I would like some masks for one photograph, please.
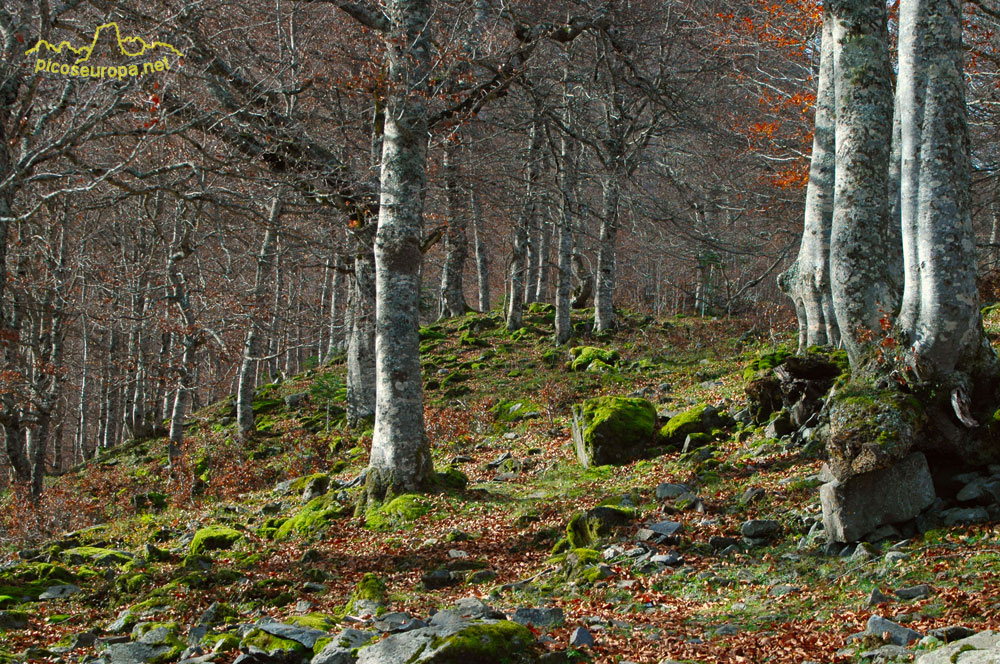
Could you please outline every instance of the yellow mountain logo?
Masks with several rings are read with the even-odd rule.
[[[123,37],[116,22],[110,22],[98,26],[89,45],[75,47],[68,41],[64,40],[55,45],[44,39],[39,39],[35,46],[26,51],[26,55],[36,55],[35,72],[93,78],[111,77],[120,79],[126,76],[137,76],[170,69],[169,53],[183,59],[183,53],[169,43],[160,41],[146,42],[143,38],[136,36]],[[106,55],[130,58],[138,58],[155,51],[168,53],[161,58],[141,63],[111,65],[87,64],[101,40],[102,31],[114,31],[114,39],[109,41],[110,51]],[[63,53],[71,53],[75,58],[72,64],[66,63],[61,64],[41,56]],[[113,45],[117,45],[117,54]]]

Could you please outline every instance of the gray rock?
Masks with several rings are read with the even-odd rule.
[[[742,626],[731,623],[727,623],[716,628],[711,632],[716,636],[725,636],[740,634],[743,630]]]
[[[962,626],[953,625],[942,628],[933,629],[928,631],[928,636],[935,638],[946,643],[950,643],[967,638],[976,634],[975,630]]]
[[[883,525],[904,521],[915,517],[935,500],[934,489],[926,459],[922,453],[914,452],[890,468],[868,472],[850,478],[843,482],[835,481],[822,485],[820,489],[824,526],[830,542],[852,542]]]
[[[915,664],[995,664],[1000,661],[1000,632],[986,631],[957,641],[931,652],[921,655],[915,660]]]
[[[319,630],[276,622],[272,622],[258,625],[261,630],[267,633],[277,637],[294,641],[301,644],[307,648],[312,649],[315,644],[319,639],[328,637],[329,633]]]
[[[932,593],[932,588],[927,584],[918,584],[920,585],[902,588],[894,591],[895,595],[901,599],[908,600],[923,599],[929,597]]]
[[[289,409],[298,409],[306,399],[308,397],[308,393],[304,392],[289,394],[284,399],[285,406]]]
[[[564,619],[564,611],[560,608],[527,608],[523,607],[515,610],[511,621],[527,626],[532,624],[536,627],[549,627],[558,625],[562,623]]]
[[[569,644],[574,647],[589,646],[593,646],[595,642],[591,633],[584,627],[577,627],[572,633],[570,637]]]
[[[429,590],[439,589],[459,583],[460,579],[456,578],[449,570],[439,569],[430,572],[422,576],[421,580],[425,588]]]
[[[310,660],[310,664],[355,664],[356,659],[352,654],[351,649],[341,647],[335,643],[331,642],[325,646],[321,652],[317,654]]]
[[[24,613],[11,611],[0,611],[0,630],[17,630],[26,629],[28,625],[28,620]]]
[[[666,483],[661,483],[656,488],[656,500],[667,500],[674,499],[682,495],[688,491],[688,489],[684,484]]]
[[[779,584],[772,587],[768,592],[769,596],[775,597],[779,597],[790,594],[796,593],[801,591],[801,588],[788,584]]]
[[[121,643],[109,645],[102,654],[113,664],[146,664],[171,650],[170,646],[156,646],[139,643]]]
[[[394,612],[384,614],[376,619],[373,624],[374,628],[383,633],[401,633],[425,627],[428,624],[421,620],[413,618],[409,613],[403,612]]]
[[[744,537],[753,538],[764,538],[771,537],[779,533],[781,529],[781,525],[778,521],[772,520],[751,520],[744,522],[741,526],[741,533]]]
[[[670,537],[675,535],[683,529],[682,523],[669,521],[663,521],[647,525],[647,529],[651,531],[655,534],[664,537]]]
[[[943,526],[970,525],[986,522],[990,520],[988,511],[982,507],[969,507],[967,508],[955,508],[942,511],[940,515]]]
[[[496,610],[478,598],[474,597],[468,597],[459,600],[455,605],[453,609],[460,617],[473,620],[488,619],[502,619],[504,614]]]
[[[672,551],[667,554],[658,554],[653,556],[649,559],[653,564],[668,566],[675,566],[681,564],[683,560],[676,551]]]
[[[304,488],[301,497],[302,503],[307,503],[318,497],[323,496],[329,489],[330,483],[330,479],[327,475],[321,474],[311,478]]]
[[[878,588],[874,588],[866,601],[866,606],[871,607],[881,603],[892,602],[891,598],[883,593]]]
[[[740,498],[740,503],[746,505],[755,502],[763,497],[767,492],[761,487],[748,487],[743,493]]]
[[[869,619],[866,626],[866,633],[880,636],[887,634],[890,641],[895,645],[904,646],[923,637],[923,635],[916,631],[893,622],[878,615],[872,615]]]
[[[445,662],[466,661],[458,658],[469,655],[467,653],[455,652],[452,643],[448,641],[448,637],[462,635],[463,630],[477,627],[477,625],[465,625],[463,626],[431,626],[400,634],[394,634],[360,650],[357,664],[398,664],[402,662],[409,664],[438,664]],[[531,651],[535,647],[534,639],[527,639],[525,634],[513,633],[510,643],[493,643],[512,664],[527,664],[538,660]],[[495,622],[485,624],[500,624]]]
[[[41,601],[63,598],[80,592],[80,588],[71,584],[65,584],[63,585],[57,585],[47,588],[44,592],[39,595],[38,599]]]
[[[907,648],[898,645],[890,644],[876,649],[862,652],[857,656],[861,659],[871,659],[879,661],[894,661],[898,659],[907,658],[902,660],[907,662],[911,653]]]
[[[909,558],[909,554],[901,551],[888,551],[884,557],[884,561],[888,564],[892,564],[899,561]]]

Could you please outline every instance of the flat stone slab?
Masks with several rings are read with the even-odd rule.
[[[928,653],[921,655],[915,660],[915,664],[995,664],[1000,661],[1000,632],[986,631],[950,644]]]
[[[821,486],[820,491],[825,532],[831,542],[854,542],[883,525],[905,521],[919,515],[921,511],[932,504],[935,499],[934,487],[926,459],[922,453],[915,452],[889,468],[870,472],[852,477],[843,482],[833,481]]]

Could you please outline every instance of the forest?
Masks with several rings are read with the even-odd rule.
[[[905,662],[1000,662],[1000,400],[1000,4],[995,0],[271,0],[3,0],[0,32],[0,662],[315,664]]]

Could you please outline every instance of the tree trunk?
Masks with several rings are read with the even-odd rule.
[[[508,293],[507,330],[514,331],[521,328],[523,324],[523,309],[526,280],[528,235],[536,213],[536,187],[540,169],[540,153],[543,136],[541,115],[536,108],[531,125],[527,158],[525,193],[521,211],[515,227]]]
[[[560,138],[558,184],[560,194],[558,226],[557,230],[558,264],[555,304],[555,341],[557,345],[564,345],[572,337],[571,308],[573,272],[573,237],[575,222],[577,186],[577,159],[575,139],[563,133]],[[565,106],[562,121],[568,129],[573,127],[573,117],[568,83],[569,75],[569,59],[568,53],[563,76],[563,102]]]
[[[328,342],[325,359],[331,359],[342,347],[342,342],[344,323],[341,312],[344,286],[344,278],[343,267],[341,263],[341,243],[339,239],[332,260],[333,270],[330,299]]]
[[[373,225],[369,224],[354,231],[351,236],[355,247],[354,271],[351,284],[349,301],[350,315],[349,337],[347,353],[347,422],[353,427],[373,420],[376,406],[376,269],[372,238]]]
[[[831,242],[832,299],[838,325],[853,369],[862,365],[873,341],[881,335],[881,320],[894,312],[898,302],[898,293],[886,261],[892,250],[888,245],[889,225],[887,196],[893,97],[889,57],[886,6],[881,0],[838,0],[829,4],[833,18],[836,134],[837,152]]]
[[[478,284],[478,304],[480,312],[486,313],[490,310],[491,304],[489,276],[489,260],[486,246],[482,238],[480,230],[480,224],[482,217],[482,211],[478,195],[473,186],[470,196],[470,201],[472,217],[472,224],[475,248]]]
[[[809,178],[806,195],[803,233],[798,257],[789,270],[779,277],[779,287],[793,299],[799,323],[799,352],[803,353],[808,346],[839,345],[839,333],[833,308],[830,275],[830,240],[833,214],[835,163],[835,107],[833,61],[833,22],[828,10],[824,14],[813,145]]]
[[[237,394],[237,429],[240,436],[246,438],[255,431],[253,401],[256,384],[257,367],[262,349],[261,329],[265,319],[264,314],[266,310],[267,284],[274,270],[276,240],[280,225],[281,205],[280,193],[276,193],[272,201],[267,223],[257,261],[250,317],[248,324],[239,371]]]
[[[392,30],[387,34],[390,92],[387,109],[381,173],[380,210],[375,246],[376,276],[376,371],[377,382],[375,424],[366,489],[368,501],[380,502],[390,495],[418,490],[424,485],[433,469],[424,427],[421,368],[419,353],[419,305],[424,191],[426,182],[427,118],[426,99],[430,66],[429,39],[430,4],[428,0],[388,0],[385,10]]]
[[[621,177],[620,169],[615,164],[603,183],[603,202],[598,253],[597,278],[594,303],[595,307],[595,331],[602,332],[613,330],[616,324],[613,306],[617,275],[616,260],[616,244],[619,221],[619,208]],[[617,164],[620,157],[614,155],[609,157]]]
[[[466,217],[462,210],[460,185],[458,180],[457,155],[458,150],[450,145],[445,148],[443,165],[448,217],[448,223],[445,235],[445,258],[442,274],[441,292],[442,296],[442,317],[451,317],[463,315],[470,309],[465,301],[463,279],[468,250],[468,243],[466,231]]]
[[[551,224],[546,220],[540,224],[539,236],[538,265],[537,279],[535,283],[534,301],[543,302],[548,298],[549,276],[550,270],[549,257],[552,232]]]
[[[911,103],[902,103],[903,188],[902,199],[906,289],[900,325],[909,334],[914,367],[921,378],[947,382],[970,394],[969,376],[989,376],[991,383],[997,372],[997,360],[983,332],[976,279],[975,240],[971,211],[971,169],[962,57],[962,4],[960,0],[915,0],[901,6],[901,27],[910,26],[912,38],[900,41],[901,83],[903,59],[912,64],[912,95],[924,103],[922,115]]]

